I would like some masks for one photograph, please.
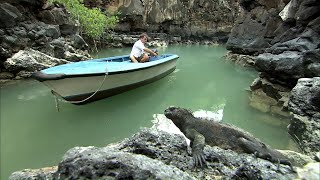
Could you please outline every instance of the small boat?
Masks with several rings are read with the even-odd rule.
[[[151,57],[148,62],[142,63],[134,63],[130,60],[129,55],[123,56],[119,56],[83,61],[60,65],[48,68],[34,73],[32,77],[43,83],[51,89],[53,94],[61,97],[68,102],[75,104],[84,104],[121,93],[144,85],[155,81],[169,74],[175,70],[179,56],[174,54],[164,54]]]

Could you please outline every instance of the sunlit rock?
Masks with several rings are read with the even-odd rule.
[[[9,179],[12,180],[32,179],[40,179],[53,180],[54,178],[54,173],[57,171],[58,167],[59,166],[54,166],[52,167],[48,167],[37,169],[23,169],[25,170],[15,172],[10,175]]]
[[[314,163],[309,163],[302,168],[298,168],[297,170],[298,178],[300,179],[315,180],[319,180],[320,178],[320,163],[318,162],[312,162]]]
[[[36,71],[40,70],[60,64],[68,63],[68,61],[62,59],[58,59],[47,55],[38,51],[31,49],[27,49],[29,50],[22,50],[20,51],[10,58],[7,59],[4,63],[5,68],[13,72],[18,72],[22,70],[32,71]]]

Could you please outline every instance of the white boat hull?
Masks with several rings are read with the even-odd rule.
[[[74,104],[83,104],[94,101],[100,99],[112,96],[141,86],[150,83],[159,79],[169,74],[175,70],[177,59],[175,59],[158,65],[141,69],[130,71],[118,73],[102,75],[82,76],[70,77],[62,79],[54,80],[50,80],[42,81],[45,85],[52,89],[52,91],[60,96],[66,100]]]

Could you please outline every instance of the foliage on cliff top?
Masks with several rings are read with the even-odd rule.
[[[82,33],[94,39],[99,39],[105,31],[105,30],[109,30],[114,28],[118,22],[119,21],[117,16],[115,15],[109,15],[106,13],[100,12],[102,11],[98,8],[94,8],[90,9],[86,7],[82,4],[84,0],[49,0],[52,2],[56,2],[64,5],[65,7],[70,13],[73,18],[79,21],[82,29]]]

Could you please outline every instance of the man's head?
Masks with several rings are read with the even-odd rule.
[[[148,36],[146,33],[143,33],[140,35],[140,39],[142,42],[143,43],[147,42]]]

